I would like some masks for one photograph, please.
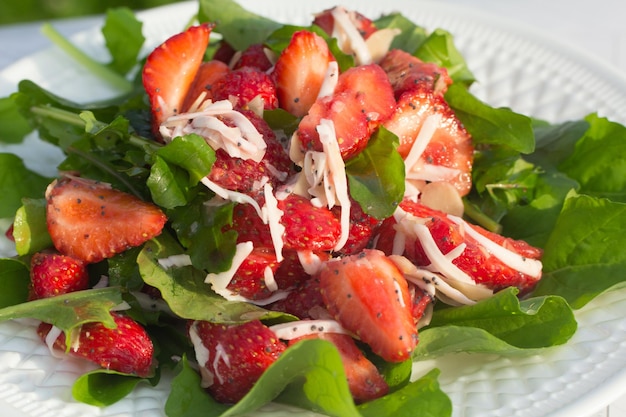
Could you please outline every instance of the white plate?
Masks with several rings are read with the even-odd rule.
[[[489,355],[455,355],[416,365],[416,375],[435,365],[442,370],[440,382],[454,403],[454,417],[571,417],[588,415],[617,398],[625,391],[626,381],[626,289],[603,294],[576,314],[580,328],[569,344],[526,357],[503,358]],[[457,44],[480,82],[474,86],[475,95],[495,106],[508,106],[517,111],[554,122],[583,117],[592,111],[626,124],[626,82],[614,71],[565,46],[547,40],[533,32],[466,9],[422,1],[409,3],[401,0],[386,0],[383,7],[376,1],[346,0],[340,3],[375,18],[381,13],[400,10],[412,20],[430,29],[441,27],[453,32]],[[0,323],[0,404],[3,414],[17,417],[48,416],[85,417],[162,416],[168,390],[168,378],[155,388],[140,386],[127,398],[108,408],[100,409],[77,403],[71,399],[70,387],[74,379],[87,365],[75,361],[53,359],[26,322]],[[53,48],[20,61],[0,73],[0,97],[14,91],[18,80],[29,78],[63,96],[81,101],[105,97],[112,93],[75,65],[61,52]],[[145,21],[144,32],[152,46],[181,29],[198,7],[193,1],[141,13],[140,18]],[[288,0],[256,1],[240,1],[247,8],[282,22],[307,23],[312,13],[337,4],[335,0],[326,0],[304,3]],[[31,137],[27,145],[18,148],[31,168],[50,173],[56,156]],[[74,38],[75,42],[98,59],[107,59],[99,32],[95,29]],[[312,414],[268,406],[254,415],[291,416]],[[0,253],[7,253],[6,247],[0,247]]]

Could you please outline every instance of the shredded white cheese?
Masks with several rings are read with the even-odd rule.
[[[355,13],[350,11],[342,7],[334,7],[331,12],[334,22],[332,37],[337,39],[340,49],[345,53],[355,55],[355,60],[357,65],[365,65],[373,62],[371,54],[365,41],[354,22],[355,18],[350,15]]]
[[[233,294],[227,289],[227,288],[236,272],[253,250],[253,243],[249,241],[236,244],[236,251],[231,264],[231,268],[226,271],[218,273],[209,273],[205,279],[205,282],[211,284],[212,289],[217,293],[225,297]]]
[[[302,320],[300,321],[288,322],[275,325],[269,327],[276,335],[279,339],[286,340],[291,340],[312,334],[327,333],[349,334],[336,320]]]
[[[215,375],[206,367],[210,359],[210,352],[203,343],[197,331],[197,321],[195,321],[190,327],[189,332],[190,340],[194,348],[196,359],[200,368],[201,379],[201,387],[206,388],[212,386],[214,383],[214,379]]]
[[[275,279],[273,271],[270,266],[266,266],[264,270],[264,282],[267,288],[272,292],[278,290],[278,285]]]
[[[186,254],[178,254],[176,255],[172,255],[168,257],[164,258],[160,258],[157,260],[160,266],[165,269],[169,269],[173,267],[181,267],[188,266],[192,265],[190,256]]]
[[[219,342],[216,346],[216,354],[212,364],[212,366],[215,371],[215,375],[218,379],[220,384],[223,384],[225,380],[223,376],[219,373],[219,362],[220,360],[224,362],[229,369],[231,367],[229,357],[226,352],[222,344]]]
[[[323,265],[323,263],[319,256],[310,250],[302,250],[296,252],[301,265],[306,273],[312,276],[317,274],[320,270]]]
[[[261,208],[257,202],[250,196],[246,194],[226,189],[205,177],[200,180],[206,187],[212,191],[218,196],[225,200],[227,200],[238,203],[244,203],[252,205],[255,209],[259,217],[263,218],[264,216]]]
[[[283,211],[278,208],[278,202],[273,193],[273,189],[270,183],[266,183],[264,187],[265,204],[262,209],[262,215],[261,217],[264,222],[269,225],[271,238],[275,251],[277,261],[280,262],[284,259],[282,252],[284,245],[283,235],[284,237],[285,227],[281,223],[281,219],[284,213]]]
[[[327,70],[319,92],[317,98],[318,99],[323,97],[330,96],[334,93],[338,80],[339,74],[339,70],[337,60],[329,62]]]

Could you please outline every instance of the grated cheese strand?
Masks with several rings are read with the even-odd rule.
[[[285,230],[284,226],[280,221],[284,213],[283,211],[278,208],[278,202],[273,193],[273,189],[270,183],[265,183],[264,188],[265,204],[262,209],[262,220],[269,225],[271,238],[275,251],[277,261],[280,262],[284,259],[282,252],[284,246],[284,242],[283,238]]]
[[[301,337],[313,334],[326,333],[330,333],[349,334],[337,321],[328,319],[319,319],[317,320],[304,320],[292,322],[288,322],[275,325],[269,327],[276,335],[279,339],[286,340],[292,340]]]
[[[338,80],[339,74],[339,70],[337,61],[331,61],[328,65],[320,90],[318,94],[317,99],[328,96],[330,96],[334,93]]]
[[[351,12],[342,7],[336,7],[331,11],[334,21],[334,25],[332,37],[337,39],[341,50],[345,53],[354,53],[357,65],[364,65],[372,63],[372,57],[364,39],[355,25],[350,15]]]

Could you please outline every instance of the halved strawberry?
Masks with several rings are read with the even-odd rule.
[[[142,72],[142,80],[150,102],[153,120],[153,131],[158,134],[158,127],[163,120],[182,111],[185,98],[201,65],[207,47],[212,26],[208,24],[203,24],[196,26],[191,26],[185,31],[172,36],[152,51],[148,56]]]
[[[347,159],[359,153],[367,145],[369,138],[379,125],[387,120],[393,114],[396,104],[391,85],[387,76],[379,65],[369,64],[350,68],[339,76],[338,82],[333,95],[320,98],[314,103],[309,112],[302,120],[298,128],[298,137],[305,150],[312,149],[318,151],[323,150],[318,133],[316,129],[322,119],[327,119],[333,122],[342,157]]]
[[[214,84],[212,90],[212,94],[214,101],[225,100],[236,98],[236,107],[245,108],[245,106],[258,96],[263,100],[263,109],[268,110],[278,108],[278,101],[276,89],[273,80],[264,72],[257,68],[250,66],[245,66],[229,72]]]
[[[102,368],[128,374],[132,374],[142,377],[150,377],[153,373],[154,363],[153,359],[154,347],[149,335],[143,327],[131,318],[117,313],[111,313],[116,324],[116,328],[107,328],[102,323],[96,322],[87,323],[81,326],[77,342],[72,344],[68,351],[70,355],[86,359],[97,364]],[[65,334],[61,333],[54,342],[53,347],[66,352]],[[52,327],[49,323],[41,323],[37,332],[44,341]]]
[[[34,254],[31,259],[30,266],[30,276],[31,282],[29,294],[29,299],[37,299],[46,298],[81,290],[88,289],[89,276],[85,262],[71,256],[63,255],[55,251],[42,251]]]
[[[431,88],[435,94],[439,94],[443,95],[452,81],[448,74],[447,69],[439,66],[433,63],[427,63],[412,55],[404,51],[397,49],[391,49],[383,58],[379,63],[382,68],[387,74],[393,87],[396,98],[398,98],[405,92],[423,84]]]
[[[337,253],[341,255],[350,255],[358,253],[367,247],[381,222],[381,221],[365,213],[358,202],[353,201],[350,207],[350,226],[348,239],[343,247]],[[341,206],[335,206],[332,210],[339,219],[341,210]]]
[[[273,63],[268,56],[267,48],[262,44],[259,43],[251,45],[243,51],[241,53],[233,64],[233,69],[236,69],[248,66],[256,68],[261,71],[265,72],[271,69],[273,65]]]
[[[332,35],[334,31],[335,23],[335,18],[332,14],[338,12],[342,13],[346,13],[348,18],[364,39],[366,39],[378,29],[371,20],[357,11],[340,10],[339,6],[333,8],[324,10],[324,11],[315,15],[313,22],[316,25],[322,28],[327,34]]]
[[[238,268],[230,282],[227,286],[227,289],[246,298],[253,300],[261,300],[269,297],[275,289],[268,288],[265,278],[266,268],[270,269],[273,275],[279,267],[279,263],[276,258],[275,252],[273,248],[263,247],[255,247]]]
[[[285,249],[323,251],[330,251],[335,247],[341,234],[341,226],[339,221],[335,215],[327,208],[314,206],[309,199],[295,194],[291,194],[284,199],[278,201],[278,208],[284,212],[281,222],[285,229],[283,241]]]
[[[304,116],[317,98],[322,85],[330,62],[335,60],[324,39],[313,32],[303,30],[294,33],[289,44],[281,53],[277,60],[272,74],[276,84],[276,88],[279,104],[281,108],[298,117]]]
[[[185,98],[182,108],[183,111],[189,111],[191,106],[197,101],[201,94],[205,93],[204,100],[213,99],[213,87],[217,82],[228,74],[230,70],[227,64],[217,60],[210,60],[202,63],[200,66],[191,86],[190,86]]]
[[[530,275],[519,270],[495,256],[490,249],[470,235],[468,228],[489,239],[496,245],[500,245],[517,256],[518,260],[539,260],[542,254],[541,250],[530,245],[524,241],[507,238],[485,230],[479,226],[466,223],[462,225],[457,224],[445,213],[427,207],[408,199],[401,202],[400,207],[412,215],[424,220],[424,224],[428,229],[436,245],[444,255],[449,253],[460,245],[464,245],[464,250],[451,262],[476,282],[496,291],[512,286],[519,288],[522,294],[528,292],[538,281],[541,275]],[[423,245],[419,239],[406,238],[404,256],[419,266],[427,266],[431,264],[431,260],[424,251]],[[380,235],[377,241],[377,248],[387,253],[392,253],[393,241],[396,231],[394,225],[397,221],[392,217],[384,222],[379,231]]]
[[[414,88],[407,91],[400,96],[396,110],[389,120],[384,123],[385,127],[399,137],[398,151],[408,165],[407,179],[412,179],[430,182],[442,181],[452,183],[462,197],[471,190],[471,173],[474,149],[471,137],[442,96],[435,93],[429,85],[419,84]],[[429,125],[428,134],[419,135],[425,125]],[[414,158],[408,157],[415,146]],[[419,136],[421,141],[416,142]]]
[[[359,254],[331,260],[324,265],[319,275],[321,295],[329,311],[342,326],[356,335],[364,342],[370,346],[373,352],[390,362],[400,362],[409,358],[418,341],[417,330],[411,314],[411,302],[407,281],[394,263],[378,250],[365,250]]]
[[[326,310],[320,291],[319,278],[315,276],[307,279],[302,282],[284,299],[272,304],[271,309],[275,311],[282,311],[296,316],[301,319],[320,319],[330,317]]]
[[[350,391],[356,403],[360,403],[372,400],[383,396],[388,393],[389,389],[388,385],[376,367],[363,353],[358,347],[355,342],[349,335],[336,333],[315,333],[290,341],[290,345],[297,343],[298,341],[317,338],[329,341],[334,344],[340,354]]]
[[[230,156],[224,149],[217,149],[216,158],[208,177],[212,181],[227,189],[244,193],[253,194],[260,190],[260,185],[267,179],[274,186],[283,182],[292,172],[293,167],[289,156],[271,128],[262,118],[250,110],[239,109],[239,112],[246,116],[263,137],[267,147],[263,159],[259,162],[249,159],[243,159]],[[226,120],[223,122],[229,125],[230,121]]]
[[[133,195],[114,189],[107,184],[77,177],[64,177],[51,183],[46,192],[47,206],[47,226],[55,248],[63,254],[77,258],[87,263],[92,263],[111,257],[132,247],[138,246],[160,234],[167,220],[165,214],[155,205],[141,200]]]
[[[204,321],[195,321],[190,328],[190,332],[203,378],[204,385],[216,400],[223,403],[236,403],[249,391],[268,367],[277,360],[287,347],[280,341],[272,331],[258,320],[254,320],[240,325],[215,324]],[[194,331],[199,340],[194,341]]]

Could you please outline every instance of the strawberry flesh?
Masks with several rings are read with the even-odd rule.
[[[30,276],[31,282],[30,286],[29,299],[37,299],[46,298],[81,290],[88,289],[89,277],[85,262],[75,258],[51,251],[45,252],[37,252],[32,256],[30,264]]]

